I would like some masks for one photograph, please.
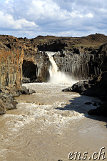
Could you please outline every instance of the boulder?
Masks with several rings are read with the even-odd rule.
[[[31,94],[36,93],[35,91],[31,89],[27,89],[26,87],[22,86],[23,87],[19,90],[18,91],[19,95],[23,95],[21,94],[27,95]]]
[[[68,88],[61,90],[64,92],[72,92],[72,87],[68,87]]]
[[[94,115],[103,116],[107,117],[107,102],[105,102],[98,107],[98,108],[90,110],[88,112],[89,115]]]
[[[6,113],[6,110],[9,110],[16,109],[17,102],[15,101],[13,96],[7,93],[4,93],[0,94],[0,114],[2,114]]]
[[[30,78],[24,77],[22,79],[22,83],[30,83]]]
[[[0,115],[1,115],[6,113],[6,108],[4,102],[3,104],[3,100],[0,99]]]
[[[78,82],[72,86],[72,90],[73,92],[77,92],[81,94],[87,90],[87,89],[91,87],[90,83],[88,82],[90,81],[80,81]]]

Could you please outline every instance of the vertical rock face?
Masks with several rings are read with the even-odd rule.
[[[101,46],[98,51],[94,50],[90,52],[80,51],[78,53],[66,52],[67,51],[60,52],[54,55],[54,58],[57,64],[57,65],[61,71],[66,72],[75,77],[75,78],[84,79],[92,78],[94,75],[96,76],[100,74],[102,70],[105,70],[106,66],[107,53],[105,53],[100,49],[105,47],[104,46],[103,44],[103,47]]]
[[[27,83],[31,82],[35,82],[35,81],[37,78],[37,65],[35,65],[32,61],[28,61],[24,60],[23,63],[22,67],[23,73],[23,83],[29,82]]]
[[[25,79],[25,83],[26,81],[27,83],[26,79],[27,80],[26,78],[30,79],[29,80],[29,82],[46,82],[48,80],[49,76],[49,70],[48,72],[49,66],[50,64],[49,59],[47,54],[43,52],[35,51],[35,48],[32,48],[32,50],[26,49],[24,51],[24,59],[22,68],[23,70],[23,83]]]
[[[22,49],[18,48],[7,49],[9,48],[6,47],[4,47],[0,49],[0,114],[3,114],[8,110],[16,108],[16,102],[14,100],[13,93],[21,88],[22,74],[22,66],[24,54]]]
[[[47,82],[49,78],[49,68],[50,64],[48,55],[44,52],[38,52],[36,55],[36,59],[38,71],[37,76],[37,81],[42,82]]]
[[[10,88],[16,87],[17,89],[21,87],[22,71],[22,66],[24,54],[22,50],[20,49],[15,48],[11,50],[5,49],[1,49],[0,52],[0,87],[1,89],[6,87],[6,86]]]

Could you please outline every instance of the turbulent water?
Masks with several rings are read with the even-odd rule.
[[[105,121],[98,121],[96,117],[88,118],[87,112],[90,108],[96,108],[93,106],[94,102],[98,102],[100,101],[92,97],[82,96],[76,93],[61,92],[64,87],[65,89],[68,85],[61,84],[43,83],[34,83],[30,84],[24,84],[27,88],[32,89],[36,91],[36,93],[29,95],[23,95],[17,98],[18,104],[16,110],[8,111],[6,115],[0,116],[0,161],[57,161],[59,160],[68,161],[68,152],[74,152],[78,151],[82,153],[87,151],[89,153],[89,157],[93,152],[99,152],[101,147],[107,147],[106,136],[107,138],[107,132],[106,125]],[[92,104],[84,104],[87,102],[92,102]],[[104,151],[107,152],[107,150]]]
[[[52,83],[56,83],[56,84],[60,83],[65,84],[71,84],[71,85],[75,83],[76,81],[72,79],[72,77],[63,72],[59,71],[59,70],[53,57],[53,55],[56,53],[52,52],[47,52],[47,53],[49,57],[49,59],[51,63],[50,69],[49,70],[50,78],[49,82]]]

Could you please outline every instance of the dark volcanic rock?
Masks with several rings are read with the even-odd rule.
[[[30,78],[24,77],[22,77],[22,83],[30,83]]]
[[[73,92],[77,92],[81,94],[84,93],[87,89],[91,87],[91,86],[88,81],[82,81],[78,82],[72,86],[72,90]]]
[[[54,55],[54,59],[56,63],[59,68],[60,71],[66,72],[73,77],[79,79],[91,79],[95,76],[96,76],[100,75],[103,71],[107,71],[107,43],[101,46],[101,47],[96,49],[92,48],[91,49],[87,47],[88,48],[74,48],[70,51],[64,51],[58,52]]]
[[[78,92],[79,93],[83,95],[91,96],[100,98],[103,102],[104,103],[100,105],[97,109],[91,110],[88,112],[90,115],[100,115],[107,116],[107,72],[102,73],[99,77],[98,77],[90,81],[81,81],[73,85],[73,86],[63,90],[64,91]]]
[[[0,99],[0,115],[7,113],[6,112],[6,107],[2,99]]]
[[[64,92],[76,92],[82,94],[89,88],[91,87],[91,84],[89,84],[89,81],[80,81],[76,83],[71,87],[68,87],[68,88],[61,90]]]
[[[27,88],[23,86],[19,91],[18,91],[20,95],[23,94],[27,95],[31,94],[36,93],[34,90],[28,89]]]
[[[35,91],[30,89],[28,89],[25,87],[21,87],[21,88],[17,90],[15,89],[11,89],[7,88],[3,89],[1,93],[0,94],[0,114],[5,114],[7,109],[8,110],[16,109],[17,102],[14,100],[14,96],[15,97],[19,96],[23,94],[27,95],[35,93]]]
[[[68,88],[61,90],[64,92],[72,92],[72,87],[68,87]]]
[[[24,60],[23,63],[22,67],[23,73],[23,75],[25,79],[23,81],[26,79],[27,81],[30,80],[30,82],[35,82],[37,78],[37,74],[38,68],[37,70],[37,65],[35,65],[32,61],[28,61]]]
[[[5,114],[6,112],[6,110],[11,110],[16,108],[16,106],[17,102],[13,100],[15,99],[14,98],[11,94],[7,93],[1,93],[0,96],[0,114]]]
[[[40,45],[37,46],[40,51],[50,51],[55,52],[63,50],[63,49],[68,45],[60,40],[56,40],[54,41]]]
[[[62,91],[70,91],[77,92],[81,94],[88,95],[86,96],[91,96],[100,98],[103,102],[103,104],[101,105],[96,109],[89,111],[89,115],[90,114],[102,115],[107,116],[107,43],[103,45],[102,44],[98,51],[94,53],[93,57],[89,57],[92,58],[87,62],[88,68],[89,69],[87,73],[90,71],[92,72],[92,76],[90,77],[94,78],[88,81],[81,81],[73,85],[72,88],[65,89]],[[85,66],[81,69],[84,71]],[[80,64],[78,64],[78,67],[80,67]],[[75,67],[76,71],[78,70]],[[86,60],[85,63],[87,60],[86,58]],[[91,53],[92,55],[92,52]]]
[[[107,117],[107,102],[105,102],[101,105],[99,105],[101,106],[95,109],[93,109],[89,111],[88,112],[89,115],[94,115],[103,116]]]
[[[35,54],[35,48],[32,47],[32,50],[28,49],[30,48],[26,49],[25,50],[25,54],[23,63],[22,67],[23,73],[23,77],[24,77],[23,81],[25,84],[27,80],[28,82],[30,79],[31,84],[33,82],[47,82],[47,81],[49,78],[49,71],[48,71],[50,64],[48,56],[46,53],[37,51]]]

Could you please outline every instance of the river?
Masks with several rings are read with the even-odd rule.
[[[4,115],[0,117],[0,161],[57,161],[59,160],[68,161],[68,154],[71,152],[88,152],[88,157],[92,155],[93,152],[99,152],[100,148],[103,147],[107,148],[107,134],[106,119],[99,117],[89,117],[87,113],[88,110],[96,107],[91,104],[85,102],[98,102],[100,101],[92,97],[81,96],[77,93],[66,92],[62,92],[62,88],[63,89],[69,86],[62,84],[42,83],[31,83],[29,84],[24,84],[27,88],[32,89],[36,91],[36,93],[29,95],[23,95],[15,99],[18,101],[17,109],[9,111]],[[102,150],[105,151],[107,155],[107,149]]]

